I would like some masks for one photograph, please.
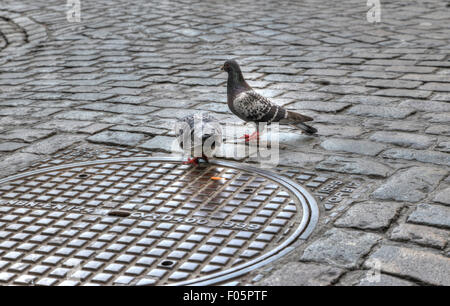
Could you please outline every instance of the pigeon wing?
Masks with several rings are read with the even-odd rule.
[[[280,106],[273,103],[268,99],[257,93],[253,91],[246,91],[237,96],[234,102],[234,106],[236,110],[241,118],[247,121],[262,122],[267,122],[269,123],[278,121],[285,118],[286,110]]]

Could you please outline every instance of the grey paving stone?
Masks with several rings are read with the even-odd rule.
[[[422,118],[429,121],[429,122],[438,123],[450,123],[450,112],[444,112],[442,113],[427,113],[422,116]]]
[[[443,204],[450,205],[450,187],[448,187],[446,188],[441,190],[437,192],[438,193],[434,196],[433,201],[436,202]]]
[[[206,111],[210,111],[218,113],[229,113],[229,108],[227,104],[223,103],[201,103],[196,106],[197,109]]]
[[[424,150],[404,149],[397,148],[393,149],[389,149],[382,153],[382,156],[386,158],[401,159],[410,160],[414,160],[426,163],[429,163],[441,165],[450,165],[450,154],[442,152]]]
[[[156,136],[154,135],[161,135],[167,133],[167,129],[159,129],[151,127],[139,126],[119,125],[118,125],[111,127],[110,130],[118,131],[133,132]]]
[[[354,137],[359,136],[364,133],[364,131],[361,127],[357,126],[330,125],[320,124],[315,123],[314,126],[318,131],[319,136],[320,135],[329,136],[333,136]]]
[[[400,170],[392,176],[383,184],[372,193],[372,196],[377,199],[402,201],[413,202],[417,202],[425,198],[431,191],[435,189],[439,182],[448,173],[445,169],[415,166],[404,170]]]
[[[374,80],[367,83],[366,86],[376,87],[383,88],[407,88],[409,89],[416,88],[423,83],[422,82],[414,81],[394,80]]]
[[[423,149],[427,148],[431,146],[435,140],[435,138],[423,135],[414,134],[410,133],[394,132],[381,131],[383,132],[376,132],[371,135],[369,139],[374,141],[393,144],[405,147],[410,147],[416,149]]]
[[[411,120],[388,121],[383,119],[371,119],[363,121],[363,126],[375,130],[398,131],[416,132],[423,129],[423,123]]]
[[[87,121],[92,121],[105,116],[104,112],[89,111],[79,110],[69,110],[71,111],[66,111],[56,115],[55,118],[60,119],[76,120]]]
[[[8,156],[2,160],[0,160],[0,169],[2,169],[0,176],[2,177],[16,173],[19,170],[30,165],[40,159],[39,155],[34,154],[24,153],[15,153],[12,155]]]
[[[435,149],[443,152],[450,153],[450,141],[441,141],[443,142],[439,142],[435,148]]]
[[[446,207],[438,205],[424,204],[419,204],[413,212],[408,218],[407,222],[418,224],[433,226],[450,229],[450,207]]]
[[[122,96],[118,96],[110,98],[106,100],[107,102],[131,104],[142,104],[147,102],[151,102],[151,101],[148,97],[134,96],[128,96],[124,95]]]
[[[375,117],[379,117],[397,119],[402,119],[407,117],[415,112],[415,110],[410,108],[390,107],[379,106],[361,105],[357,105],[352,107],[348,111],[348,113],[360,116]]]
[[[186,79],[180,82],[180,84],[189,85],[209,86],[217,86],[223,83],[225,83],[225,80],[221,79],[203,78],[188,78],[190,79]]]
[[[450,278],[447,276],[450,275],[450,262],[447,257],[435,254],[430,252],[411,248],[387,245],[383,245],[382,247],[374,252],[364,264],[368,269],[378,263],[382,271],[387,273],[410,278],[429,284],[449,286],[450,284]]]
[[[312,261],[321,263],[325,263],[347,268],[354,268],[358,266],[361,258],[369,252],[373,245],[374,245],[382,238],[379,235],[357,231],[340,229],[333,228],[324,233],[320,238],[310,244],[305,250],[301,258],[302,261]]]
[[[342,151],[352,153],[375,156],[376,155],[386,148],[386,146],[378,143],[364,140],[341,139],[337,138],[331,138],[327,139],[321,143],[322,148],[331,151]]]
[[[67,120],[63,120],[55,119],[36,125],[35,128],[44,129],[54,129],[59,131],[68,132],[74,132],[80,129],[88,126],[92,124],[92,122],[87,121]]]
[[[115,104],[107,103],[92,103],[88,104],[78,107],[83,109],[108,112],[128,114],[137,114],[141,115],[150,113],[159,109],[155,107],[143,106],[139,106],[127,104],[121,104],[113,103]]]
[[[387,229],[398,214],[402,206],[401,204],[392,202],[371,202],[358,203],[351,206],[334,224],[339,227],[356,228],[366,230],[383,230]]]
[[[332,69],[310,69],[304,72],[305,75],[310,75],[329,76],[341,76],[346,75],[349,71],[344,70]]]
[[[312,167],[318,162],[322,161],[324,157],[322,155],[316,154],[307,153],[283,150],[279,152],[279,165],[296,167],[300,166],[301,167]]]
[[[95,101],[104,100],[110,98],[114,96],[114,94],[102,93],[88,93],[84,92],[82,93],[78,93],[70,95],[69,94],[66,98],[70,100],[89,101]],[[100,88],[93,88],[93,90],[97,90]]]
[[[117,145],[130,146],[135,146],[146,137],[143,134],[125,132],[111,131],[104,131],[87,138],[87,140],[91,142],[98,143]]]
[[[170,152],[168,153],[175,152],[179,152],[180,150],[178,144],[175,137],[161,136],[157,136],[138,146],[141,148],[149,150],[157,151]]]
[[[0,142],[0,152],[9,152],[14,151],[20,148],[27,146],[27,144],[26,143],[12,142]]]
[[[379,279],[376,278],[376,276],[372,277],[366,277],[361,280],[357,285],[358,286],[393,286],[397,287],[400,286],[415,286],[415,284],[400,278],[395,277],[381,273],[380,272]]]
[[[234,9],[219,1],[170,1],[138,0],[118,6],[115,0],[90,2],[82,6],[82,23],[71,25],[57,8],[56,0],[2,1],[0,30],[7,38],[10,34],[5,29],[2,20],[11,16],[23,16],[22,20],[36,20],[35,25],[25,27],[10,42],[27,39],[30,48],[13,47],[6,57],[0,50],[0,134],[13,129],[42,129],[73,134],[80,138],[105,131],[137,134],[144,137],[138,145],[156,135],[169,137],[173,135],[172,126],[175,120],[200,109],[215,112],[223,123],[241,123],[240,119],[232,115],[226,105],[226,74],[218,69],[225,59],[235,58],[242,64],[242,68],[251,85],[279,105],[288,105],[315,118],[313,125],[319,129],[319,136],[309,140],[283,130],[280,156],[282,165],[349,174],[374,176],[381,180],[367,186],[371,190],[386,182],[380,179],[391,176],[395,169],[404,169],[415,165],[438,164],[429,171],[448,170],[435,185],[428,172],[413,173],[404,181],[411,187],[397,190],[400,195],[409,190],[414,198],[427,197],[427,202],[446,207],[447,194],[439,195],[450,183],[448,172],[450,106],[448,46],[448,14],[442,1],[434,0],[407,5],[393,1],[383,4],[382,25],[368,23],[362,10],[366,4],[355,1],[342,1],[336,6],[310,1],[269,1],[260,8],[252,1],[237,0],[233,3]],[[423,234],[416,229],[403,233],[408,240],[396,240],[395,244],[424,245],[429,251],[450,256],[450,246],[437,250],[438,240],[424,229]],[[313,281],[333,284],[343,279],[328,275],[325,266],[303,263],[291,267],[308,266]],[[320,142],[340,137],[358,142],[358,145],[338,144],[345,150],[332,152],[321,149]],[[381,274],[381,284],[403,284],[408,282],[386,272]],[[155,154],[166,155],[164,140],[149,145]],[[32,140],[31,149],[58,137],[50,135]],[[361,153],[375,154],[371,143],[385,145],[386,149],[371,158]],[[16,171],[10,162],[0,167],[0,175],[4,175],[4,169]],[[226,153],[246,145],[225,145]],[[57,147],[74,139],[70,136],[53,145]],[[404,279],[420,283],[418,279],[405,274]],[[160,108],[161,119],[155,116],[153,107]],[[116,144],[121,145],[128,137],[117,137]],[[1,159],[14,154],[2,152]],[[153,9],[151,14],[140,6]],[[364,278],[358,275],[356,285]],[[408,226],[424,227],[409,222]],[[404,203],[414,209],[414,203]],[[347,271],[344,276],[354,273]]]
[[[287,82],[302,83],[308,78],[304,76],[299,76],[284,74],[269,74],[263,79],[267,81],[282,82]]]
[[[296,102],[286,106],[287,109],[294,110],[299,110],[299,111],[304,109],[313,110],[321,112],[337,112],[342,110],[348,107],[351,104],[345,103],[326,102],[308,101],[302,101],[300,102]]]
[[[160,110],[153,113],[152,115],[167,118],[176,118],[180,119],[184,117],[189,115],[198,113],[198,110],[186,109],[180,109],[166,108],[161,110]]]
[[[78,132],[91,134],[91,135],[106,129],[112,126],[111,124],[107,124],[95,123],[79,130],[80,131]]]
[[[334,101],[341,102],[348,102],[354,104],[376,105],[386,106],[390,106],[394,104],[398,101],[399,98],[383,97],[378,96],[362,95],[345,95],[343,96],[338,98]]]
[[[431,227],[411,224],[405,224],[403,223],[394,228],[390,236],[390,240],[401,241],[408,241],[413,242],[420,245],[442,249],[445,247],[448,242],[449,238],[449,232],[444,230]]]
[[[399,104],[399,107],[411,108],[416,109],[427,112],[450,112],[450,107],[449,103],[433,101],[413,100],[405,100]]]
[[[331,94],[321,92],[317,92],[313,91],[314,92],[289,92],[283,95],[284,98],[291,98],[296,100],[305,101],[322,101],[329,100],[333,98],[333,95]]]
[[[401,79],[409,80],[413,80],[427,82],[450,82],[450,77],[444,75],[430,74],[416,74],[412,73],[414,74],[407,74],[402,76]],[[436,69],[433,67],[417,67],[415,68],[428,69]]]
[[[424,99],[429,97],[432,93],[432,91],[419,90],[409,89],[385,89],[374,92],[373,95],[385,96],[394,97],[417,98],[422,98]]]
[[[356,71],[351,74],[351,76],[355,77],[359,77],[373,79],[394,79],[398,77],[400,75],[399,74],[383,72],[375,71]]]
[[[411,60],[385,59],[373,59],[366,62],[367,65],[373,65],[392,66],[398,66],[402,65],[406,66],[408,65],[413,66],[417,63],[416,62]]]
[[[443,91],[447,92],[450,91],[450,89],[448,85],[448,83],[442,83],[430,82],[420,87],[420,89],[425,90],[439,91]]]
[[[380,177],[386,177],[390,175],[393,171],[390,167],[382,163],[370,160],[357,158],[350,158],[338,156],[330,156],[325,160],[317,164],[315,168],[318,170],[332,171],[335,172],[355,174],[366,175]]]
[[[55,133],[52,131],[42,129],[20,128],[16,129],[0,134],[0,139],[11,140],[20,140],[26,142],[32,142],[41,139],[45,138]]]
[[[432,125],[426,129],[425,132],[425,133],[439,135],[450,135],[450,125]]]
[[[435,71],[437,69],[433,67],[408,66],[392,66],[386,68],[386,71],[398,72],[405,73],[431,73]]]
[[[62,109],[60,108],[47,108],[27,107],[1,107],[0,110],[0,114],[3,116],[19,116],[36,118],[40,118],[49,116],[60,111]]]
[[[371,89],[364,86],[354,85],[331,85],[320,88],[320,91],[338,94],[344,95],[347,94],[366,94],[371,91]]]
[[[68,147],[73,144],[79,142],[85,138],[84,136],[75,135],[71,134],[66,134],[62,135],[56,135],[46,139],[38,141],[32,144],[26,148],[22,150],[23,152],[41,154],[52,154],[58,151]]]
[[[347,273],[339,279],[338,285],[345,286],[415,286],[415,284],[406,280],[396,277],[382,273],[373,269],[368,270],[361,270],[351,271]]]
[[[450,102],[450,93],[444,92],[440,93],[438,93],[433,96],[432,99],[433,100],[441,101]],[[439,76],[437,77],[441,77],[443,76]]]
[[[261,281],[256,284],[260,286],[327,286],[333,284],[342,274],[344,270],[337,268],[324,265],[315,264],[311,263],[289,262]]]

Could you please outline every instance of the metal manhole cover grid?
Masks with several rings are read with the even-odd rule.
[[[65,285],[88,284],[158,285],[188,283],[223,274],[252,262],[276,249],[290,238],[306,220],[301,200],[281,184],[261,175],[218,165],[192,167],[172,161],[156,161],[150,158],[132,158],[119,160],[105,160],[66,165],[23,173],[0,181],[0,283],[9,284]],[[122,217],[109,216],[111,212]]]

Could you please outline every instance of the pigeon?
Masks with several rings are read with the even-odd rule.
[[[214,153],[222,144],[222,130],[218,120],[215,117],[208,113],[199,113],[197,114],[189,115],[181,119],[176,131],[176,136],[179,144],[185,153],[186,153],[194,158],[188,158],[188,161],[184,164],[193,164],[197,165],[200,159],[201,159],[208,163],[208,158],[212,157]]]
[[[273,103],[268,99],[254,91],[249,84],[245,80],[238,64],[235,60],[227,60],[221,69],[228,73],[227,90],[227,102],[230,109],[233,113],[246,122],[255,122],[257,127],[257,131],[250,135],[246,134],[243,138],[247,141],[255,138],[259,139],[259,135],[258,122],[264,122],[271,125],[272,121],[290,125],[300,129],[309,135],[315,134],[318,130],[304,123],[313,120],[313,118],[291,111]]]

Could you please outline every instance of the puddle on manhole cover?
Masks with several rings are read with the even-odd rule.
[[[297,239],[308,237],[318,220],[318,210],[314,198],[300,186],[283,176],[229,162],[218,161],[196,167],[181,164],[177,159],[136,157],[74,163],[30,171],[0,180],[0,284],[56,285],[60,284],[177,285],[221,283],[244,274],[281,256],[289,250],[289,245]]]

